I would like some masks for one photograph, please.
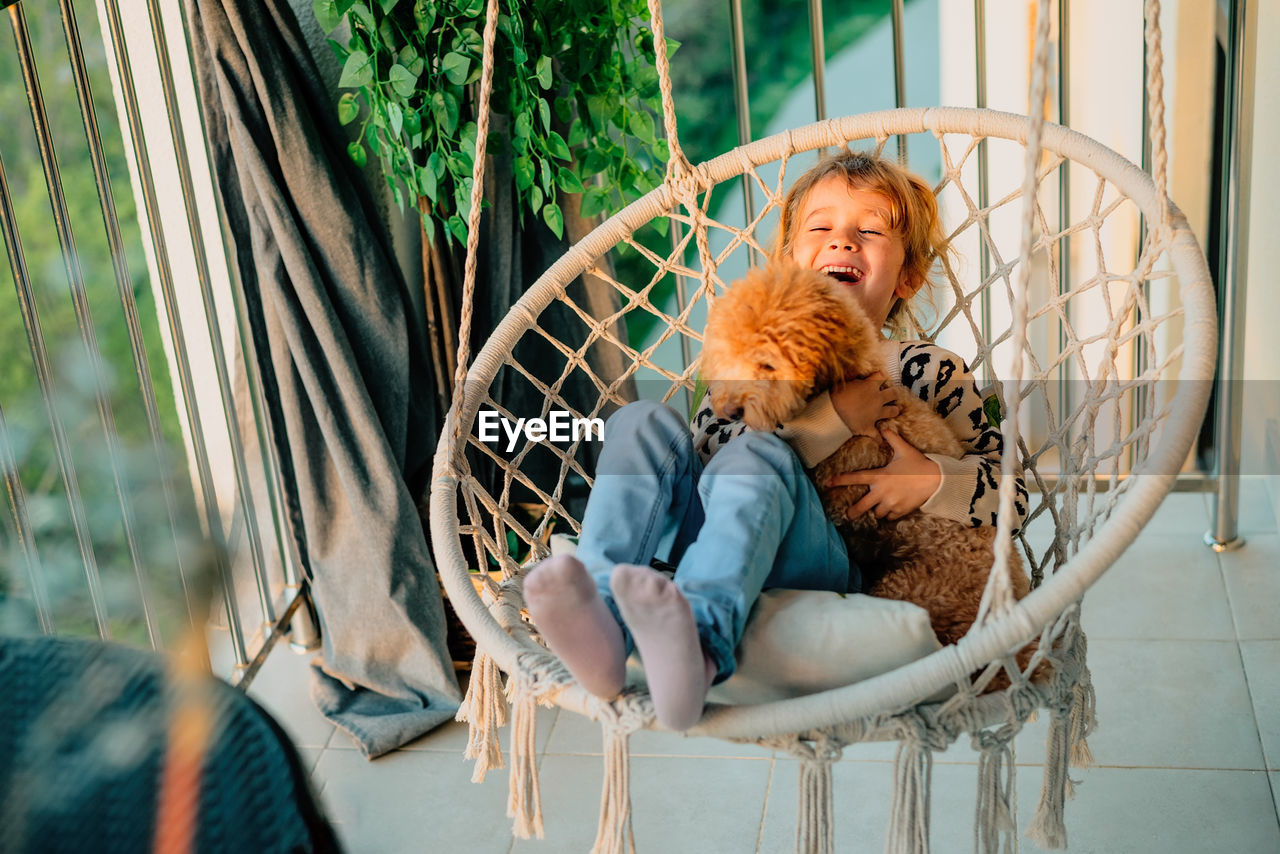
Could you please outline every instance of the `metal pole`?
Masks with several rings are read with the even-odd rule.
[[[731,44],[733,56],[734,99],[737,122],[739,145],[744,145],[751,141],[750,109],[746,64],[741,0],[730,0],[731,30]],[[745,221],[748,226],[755,220],[753,189],[749,175],[743,174],[742,179]],[[760,262],[759,254],[753,248],[749,248],[749,264],[756,267]]]
[[[1069,127],[1070,113],[1069,13],[1067,0],[1058,0],[1058,124]],[[1070,184],[1070,167],[1071,159],[1063,159],[1059,169],[1059,231],[1065,231],[1071,223]],[[1071,251],[1073,237],[1065,237],[1055,243],[1059,251],[1057,288],[1059,296],[1065,296],[1070,287]],[[1058,369],[1058,406],[1056,411],[1063,416],[1070,411],[1069,381],[1070,373],[1068,361],[1064,359]],[[1058,352],[1063,352],[1069,344],[1064,323],[1058,322]],[[1063,310],[1070,322],[1070,301],[1063,301]]]
[[[976,108],[985,108],[987,104],[987,79],[985,33],[985,0],[974,0],[975,24],[975,44]],[[979,226],[979,274],[982,287],[980,294],[980,327],[984,343],[989,344],[992,337],[992,322],[990,298],[990,288],[986,286],[990,271],[990,253],[987,239],[983,234],[983,229]],[[978,183],[978,207],[985,212],[989,203],[989,171],[987,138],[978,141],[977,149]],[[982,363],[982,379],[984,387],[994,380],[992,352],[988,351]],[[990,222],[989,215],[983,215],[989,233]]]
[[[688,299],[685,281],[685,277],[673,270],[677,297],[677,316],[684,311]],[[669,235],[673,254],[680,251],[681,233],[680,223],[673,217],[669,217],[668,221],[669,225]],[[682,359],[682,374],[687,370],[693,359],[690,340],[688,335],[680,334],[680,340]],[[686,409],[692,418],[694,403],[692,396],[692,391],[686,386],[684,390]]]
[[[1220,347],[1215,426],[1216,462],[1216,490],[1213,495],[1212,527],[1204,536],[1205,543],[1218,552],[1236,549],[1245,544],[1238,531],[1239,480],[1241,458],[1240,437],[1243,404],[1238,377],[1242,363],[1243,323],[1245,309],[1248,241],[1249,169],[1250,139],[1241,129],[1252,129],[1255,28],[1245,25],[1249,7],[1247,0],[1234,0],[1229,23],[1228,79],[1226,88],[1228,109],[1224,126],[1223,150],[1228,152],[1223,209],[1224,225],[1224,246],[1219,277]]]
[[[48,592],[44,583],[43,572],[26,507],[24,490],[10,443],[2,408],[0,408],[0,462],[18,541],[21,545],[27,569],[30,590],[42,633],[49,635],[56,634],[56,629],[52,616]]]
[[[892,24],[895,106],[900,109],[906,107],[903,7],[903,0],[892,0],[891,9]],[[898,158],[900,164],[907,163],[907,143],[905,135],[899,134],[897,138]]]
[[[816,121],[822,121],[827,118],[825,100],[825,54],[822,0],[809,0],[809,20],[815,104]]]

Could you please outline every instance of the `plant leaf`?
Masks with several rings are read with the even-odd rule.
[[[399,104],[395,102],[391,102],[386,105],[387,117],[390,125],[390,129],[393,136],[399,136],[403,125],[404,116],[403,111]]]
[[[376,31],[376,23],[371,12],[365,4],[359,2],[350,6],[350,11],[353,17],[366,27],[371,32]]]
[[[363,169],[367,162],[367,153],[362,145],[358,142],[350,142],[347,148],[350,159],[354,162],[356,166]]]
[[[562,160],[568,161],[572,160],[572,156],[568,146],[560,135],[554,131],[549,131],[546,142],[548,151],[552,156]]]
[[[338,10],[336,0],[314,0],[313,10],[323,32],[327,33],[336,28],[341,21],[341,15]]]
[[[379,0],[379,4],[381,7],[383,12],[389,14],[396,5],[398,4],[399,0]]]
[[[414,8],[414,17],[420,32],[424,36],[430,33],[435,22],[437,14],[436,5],[432,0],[416,0]]]
[[[519,157],[515,160],[513,169],[516,185],[519,190],[524,190],[530,187],[534,183],[535,173],[533,163],[528,157]]]
[[[655,142],[655,125],[653,116],[646,111],[631,112],[628,123],[630,131],[642,141],[651,145]]]
[[[453,236],[462,244],[466,244],[467,234],[466,222],[459,215],[452,215],[448,221],[448,227]]]
[[[582,144],[585,140],[587,136],[587,130],[584,123],[580,118],[576,118],[570,128],[568,140],[568,145],[575,146]]]
[[[433,94],[431,104],[433,115],[437,124],[441,129],[444,135],[451,136],[456,131],[459,114],[458,102],[450,93],[439,91]]]
[[[563,216],[558,206],[553,203],[548,203],[543,209],[543,219],[558,239],[563,235]]]
[[[551,123],[551,109],[549,103],[544,98],[539,98],[539,111],[544,130],[550,131],[552,126]]]
[[[346,125],[357,118],[359,113],[359,105],[355,93],[348,92],[340,97],[338,104],[338,114],[339,120],[342,125]]]
[[[447,79],[455,85],[462,85],[466,80],[470,70],[471,58],[463,54],[455,52],[450,52],[444,57],[441,67]]]
[[[513,128],[514,134],[517,139],[523,139],[527,140],[532,134],[532,120],[527,112],[523,112],[516,117]]]
[[[423,168],[418,170],[418,188],[421,194],[427,197],[433,203],[437,200],[438,186],[438,180],[433,170],[429,168]]]
[[[415,94],[418,77],[403,65],[396,63],[391,68],[389,72],[389,82],[392,87],[401,97],[408,98]]]
[[[342,88],[356,88],[370,85],[373,79],[373,64],[368,54],[363,51],[358,50],[352,52],[348,57],[343,69],[339,84]]]
[[[542,56],[537,60],[535,75],[542,89],[549,89],[552,84],[552,63],[550,57]]]
[[[560,167],[557,172],[556,177],[556,183],[565,193],[583,193],[585,188],[578,176],[571,169],[564,167]]]
[[[581,216],[585,218],[593,217],[607,208],[607,192],[602,188],[593,186],[587,189],[583,196],[580,212]]]

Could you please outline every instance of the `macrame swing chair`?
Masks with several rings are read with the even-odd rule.
[[[1090,138],[1043,120],[982,109],[900,109],[829,120],[750,143],[695,167],[686,160],[678,144],[661,16],[657,0],[649,1],[670,158],[665,182],[594,229],[544,273],[497,326],[470,366],[468,351],[497,4],[489,0],[455,396],[434,464],[429,516],[437,565],[452,605],[478,646],[461,718],[469,721],[476,780],[503,764],[496,733],[511,715],[509,814],[517,836],[543,835],[534,730],[536,705],[558,705],[602,723],[606,767],[595,853],[617,854],[633,848],[628,787],[628,736],[655,721],[644,689],[630,688],[612,702],[596,698],[577,685],[522,615],[521,578],[530,563],[547,556],[550,526],[581,528],[563,503],[570,474],[591,481],[577,457],[580,440],[565,448],[527,441],[506,461],[476,435],[477,410],[545,418],[554,407],[588,419],[625,400],[620,390],[643,371],[667,385],[664,402],[694,386],[697,362],[673,371],[655,353],[668,341],[701,340],[690,313],[727,285],[718,272],[736,254],[765,253],[755,230],[782,203],[788,160],[799,153],[865,140],[880,149],[892,135],[933,134],[944,170],[936,191],[957,194],[968,214],[950,240],[974,236],[992,263],[976,289],[967,290],[943,258],[953,304],[935,327],[973,336],[953,348],[990,367],[999,347],[1003,448],[996,558],[976,624],[960,642],[873,678],[809,695],[752,704],[710,705],[690,734],[715,736],[788,752],[801,760],[797,851],[833,851],[831,765],[849,743],[898,740],[887,847],[889,852],[926,852],[931,756],[967,733],[979,754],[975,837],[980,852],[1016,848],[1012,739],[1038,708],[1050,713],[1042,794],[1028,836],[1044,848],[1066,847],[1062,805],[1072,789],[1066,766],[1091,761],[1085,739],[1093,724],[1093,697],[1079,617],[1082,595],[1129,545],[1169,491],[1203,419],[1216,353],[1215,298],[1205,259],[1184,217],[1167,199],[1158,0],[1145,3],[1152,176]],[[986,205],[965,188],[981,141],[1008,140],[1026,148],[1023,186]],[[1038,199],[1044,183],[1066,165],[1094,184],[1092,203],[1075,221],[1053,223]],[[713,187],[744,175],[768,201],[744,229],[717,222],[708,213]],[[626,300],[611,317],[594,317],[568,296],[569,283],[586,274],[610,283]],[[1144,220],[1147,234],[1132,265],[1106,255],[1103,234],[1110,220],[1128,215]],[[491,396],[499,373],[531,383],[546,398],[539,413],[508,413]],[[531,340],[552,345],[565,361],[559,379],[546,383],[514,357],[519,344]],[[606,255],[624,243],[655,267],[649,282],[636,289],[614,279]],[[1048,63],[1049,3],[1039,0],[1030,104],[1044,104]],[[616,333],[618,321],[629,311],[645,311],[666,324],[656,342],[639,350]],[[632,235],[663,216],[683,228],[669,257],[659,257]],[[1022,203],[1020,250],[1016,258],[1002,259],[991,219]],[[655,286],[670,275],[698,283],[687,303],[670,313],[649,299]],[[560,465],[555,486],[540,485],[519,468],[536,444],[557,455]],[[561,394],[574,371],[584,372],[600,393],[590,410],[578,411]],[[594,374],[585,354],[593,347],[616,348],[628,364],[609,382]],[[569,344],[538,322],[551,305],[581,320],[580,335]],[[1031,569],[1033,591],[1019,602],[1011,598],[1009,576],[1014,548],[1021,548]],[[540,523],[526,526],[513,507],[512,488],[519,483],[548,508]],[[1019,473],[1032,488],[1029,521],[1014,539],[1014,481]],[[472,471],[467,450],[499,467],[502,487],[491,494]],[[475,585],[468,565],[488,554],[501,568],[501,580]],[[1072,265],[1076,277],[1052,289],[1071,245],[1094,261]],[[1035,638],[1039,648],[1024,673],[1010,654]],[[507,544],[512,532],[531,552],[519,566]],[[1009,675],[1009,688],[984,694],[987,683],[1001,670]],[[993,319],[1000,296],[1008,299],[1008,321]],[[1032,307],[1027,293],[1035,282],[1048,293]],[[1033,682],[1027,675],[1043,661],[1050,676]],[[712,233],[728,242],[713,251]],[[1039,539],[1028,531],[1053,524]],[[765,177],[776,162],[777,182]]]

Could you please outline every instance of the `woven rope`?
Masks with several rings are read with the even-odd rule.
[[[459,446],[464,427],[456,412],[462,403],[470,358],[470,339],[474,313],[474,297],[478,260],[479,225],[482,205],[492,87],[495,43],[499,13],[497,0],[488,0],[483,38],[482,59],[482,70],[478,95],[476,144],[467,225],[467,238],[462,299],[461,301],[453,403],[445,422],[452,422],[453,445]]]
[[[669,156],[666,169],[666,184],[672,184],[681,180],[691,172],[692,168],[679,143],[667,48],[660,0],[648,0],[655,55],[655,67],[658,75],[663,113],[664,128],[669,148]]]

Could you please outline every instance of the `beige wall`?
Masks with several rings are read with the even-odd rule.
[[[1280,5],[1270,0],[1251,0],[1250,28],[1252,32],[1252,119],[1249,137],[1246,263],[1239,279],[1244,287],[1243,360],[1241,378],[1245,380],[1242,434],[1242,474],[1263,480],[1270,493],[1272,509],[1280,521],[1280,282],[1280,242],[1273,236],[1280,232],[1280,213],[1275,196],[1280,187],[1280,162],[1275,153],[1280,140],[1280,113],[1277,108],[1277,89],[1280,85],[1280,53],[1262,47],[1280,43]]]

